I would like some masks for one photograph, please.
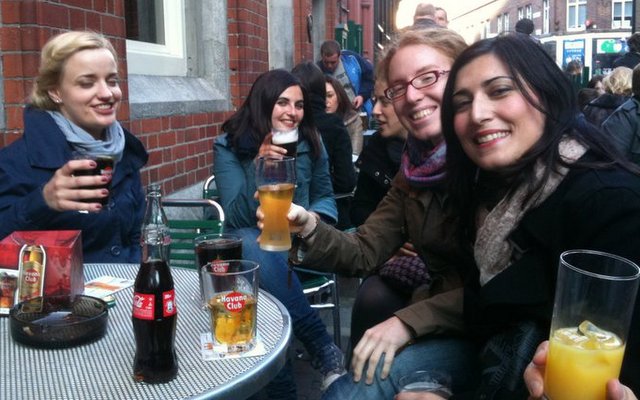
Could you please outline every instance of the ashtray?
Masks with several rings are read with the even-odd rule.
[[[49,348],[60,348],[73,346],[99,339],[105,334],[108,320],[108,306],[102,299],[81,295],[60,295],[39,297],[27,300],[16,305],[10,310],[10,329],[12,338],[16,341],[31,346]]]

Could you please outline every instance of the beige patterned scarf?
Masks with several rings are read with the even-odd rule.
[[[559,167],[559,173],[552,172],[547,181],[524,207],[522,203],[526,193],[526,184],[517,189],[513,196],[508,199],[503,198],[486,217],[478,229],[476,241],[474,247],[474,254],[480,273],[480,284],[484,285],[494,277],[511,265],[512,246],[508,239],[510,234],[516,229],[521,219],[528,210],[536,207],[549,197],[563,180],[569,170],[565,167]],[[560,155],[565,162],[572,163],[581,157],[588,149],[575,140],[564,138],[559,145]],[[535,167],[535,180],[539,181],[543,177],[544,167],[539,160]]]

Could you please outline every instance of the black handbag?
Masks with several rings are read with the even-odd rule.
[[[486,343],[480,355],[481,375],[481,381],[474,398],[484,400],[507,400],[528,399],[528,393],[523,376],[524,370],[531,361],[539,344],[548,337],[548,330],[543,330],[541,326],[531,321],[526,321],[519,323],[507,331],[493,336]]]
[[[410,292],[419,286],[431,283],[431,279],[423,261],[418,256],[396,256],[389,260],[379,269],[378,274],[391,286],[398,290]]]

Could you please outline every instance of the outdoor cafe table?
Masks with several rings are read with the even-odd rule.
[[[128,288],[116,293],[116,307],[109,309],[109,320],[106,336],[94,342],[65,349],[43,349],[33,348],[14,342],[10,335],[8,316],[0,319],[0,399],[89,399],[93,400],[106,399],[245,399],[258,391],[275,376],[284,364],[291,335],[290,317],[283,305],[266,292],[260,290],[258,308],[258,331],[268,353],[261,356],[203,361],[200,350],[200,334],[210,329],[209,316],[199,305],[199,281],[195,270],[172,268],[177,300],[178,316],[176,346],[179,368],[178,376],[169,383],[153,385],[133,382],[132,372],[135,344],[131,319],[133,288]],[[139,266],[134,264],[85,264],[85,281],[106,275],[134,280]]]

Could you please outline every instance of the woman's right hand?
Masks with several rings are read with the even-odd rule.
[[[268,157],[281,158],[286,155],[287,151],[284,147],[282,147],[272,144],[272,138],[273,134],[269,132],[265,137],[258,150],[257,157]]]
[[[98,203],[87,203],[80,201],[83,199],[102,198],[108,195],[108,189],[81,189],[81,187],[102,185],[108,182],[109,178],[101,175],[81,176],[73,176],[74,170],[88,169],[92,169],[96,167],[96,162],[92,160],[71,160],[57,170],[53,176],[43,187],[43,197],[48,207],[56,211],[81,211],[98,212],[102,210],[102,205]]]
[[[528,400],[534,400],[543,399],[544,389],[544,374],[547,358],[549,342],[545,341],[539,345],[531,362],[524,371],[524,379],[530,395]],[[607,382],[607,400],[638,400],[630,388],[622,384],[616,379],[612,379]]]

